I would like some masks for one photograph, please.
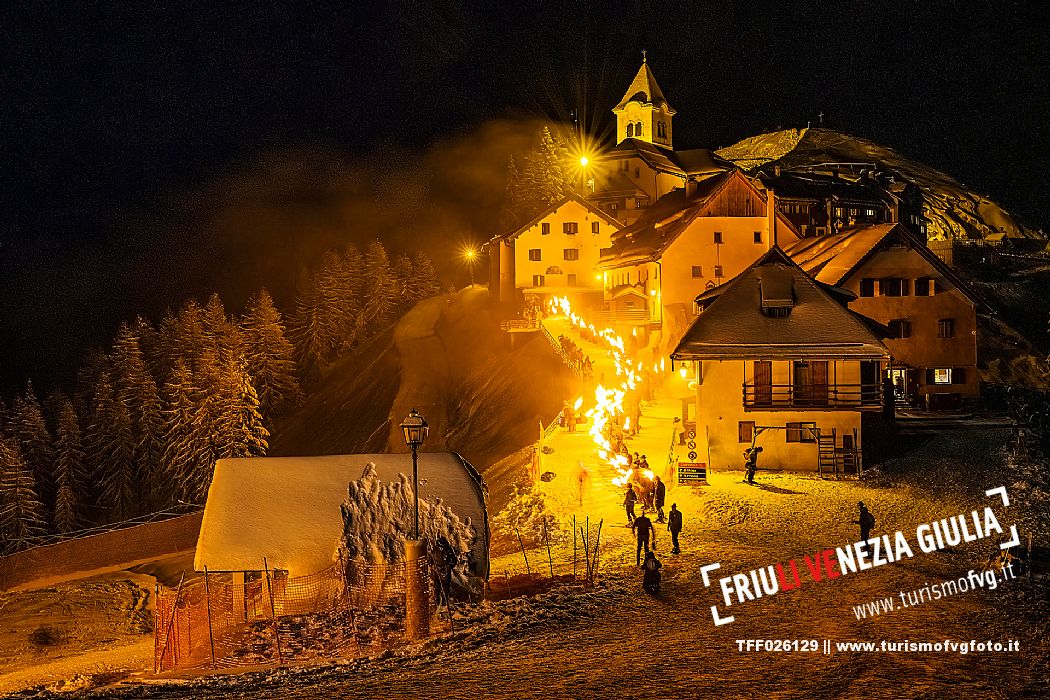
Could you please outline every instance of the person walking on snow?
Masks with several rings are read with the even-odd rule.
[[[657,522],[662,523],[666,522],[663,510],[666,493],[666,488],[659,476],[655,476],[654,497],[656,510],[658,515]]]
[[[763,448],[759,447],[750,447],[744,451],[745,465],[747,478],[747,482],[753,485],[755,473],[757,472],[757,461],[759,453],[761,453]]]
[[[624,505],[625,507],[628,520],[628,526],[632,526],[635,520],[635,505],[637,498],[633,488],[630,484],[628,484],[625,495]]]
[[[680,549],[678,537],[682,529],[683,521],[682,512],[676,509],[676,504],[672,504],[671,509],[668,515],[668,529],[671,534],[672,544],[673,548],[671,553],[676,554],[680,554]]]
[[[656,558],[654,552],[647,552],[643,566],[643,588],[646,592],[654,595],[658,593],[660,589],[661,577],[660,569],[662,565]]]
[[[875,524],[875,518],[866,507],[863,502],[858,502],[859,514],[859,519],[851,522],[860,526],[861,537],[861,541],[866,541],[870,538],[870,533]]]
[[[641,554],[643,547],[647,555],[650,551],[650,542],[651,540],[653,550],[656,550],[655,529],[651,520],[643,514],[635,520],[632,526],[632,531],[637,535],[636,561],[636,565],[641,566]]]

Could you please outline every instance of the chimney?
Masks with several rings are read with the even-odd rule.
[[[686,178],[684,189],[686,198],[689,198],[695,196],[697,191],[697,182],[690,178]]]
[[[775,194],[772,189],[767,188],[766,192],[767,202],[767,223],[768,227],[767,242],[767,249],[771,249],[777,245],[776,232],[776,203]]]

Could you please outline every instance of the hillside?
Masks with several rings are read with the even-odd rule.
[[[407,451],[399,424],[412,408],[416,408],[430,423],[430,433],[424,450],[456,450],[482,472],[536,440],[539,420],[548,423],[560,411],[563,398],[571,392],[571,375],[540,334],[518,334],[515,348],[489,312],[487,289],[477,286],[419,302],[391,329],[354,354],[340,359],[327,371],[320,386],[300,410],[275,429],[269,454],[274,456]],[[503,504],[514,479],[488,479],[493,513]],[[514,468],[515,464],[499,463],[500,472]]]
[[[787,130],[757,135],[717,151],[718,155],[749,171],[768,165],[777,165],[786,169],[828,163],[874,163],[884,172],[897,179],[912,183],[920,189],[924,200],[924,212],[928,220],[928,234],[930,239],[982,239],[996,232],[1005,232],[1008,237],[1027,238],[1042,238],[1040,234],[1018,222],[993,201],[968,189],[952,177],[933,168],[905,157],[893,150],[862,138],[831,130],[811,128]]]

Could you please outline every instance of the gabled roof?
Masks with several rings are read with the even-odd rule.
[[[624,95],[613,111],[622,110],[628,102],[635,101],[645,104],[651,104],[665,107],[671,115],[676,111],[669,105],[652,72],[648,63],[643,60],[642,64]]]
[[[818,281],[835,286],[841,285],[879,251],[882,244],[888,239],[895,239],[909,246],[965,295],[970,301],[983,307],[984,303],[967,283],[904,226],[897,222],[850,228],[830,235],[802,239],[785,246],[785,252],[809,274],[813,275]]]
[[[552,205],[535,216],[532,220],[512,231],[497,237],[501,239],[510,240],[516,239],[521,234],[539,223],[548,216],[570,202],[576,202],[611,225],[618,231],[623,228],[624,224],[606,213],[593,203],[574,193],[572,193],[560,201]]]
[[[719,194],[735,184],[746,188],[753,199],[756,210],[753,216],[765,216],[765,193],[757,189],[751,181],[737,168],[699,181],[694,195],[686,196],[684,189],[677,189],[660,198],[654,205],[646,209],[637,221],[614,236],[611,247],[603,250],[598,264],[599,268],[612,268],[656,260],[688,227],[698,217],[710,215],[718,200]],[[791,232],[796,231],[790,221],[778,210],[776,214],[778,222]]]
[[[734,165],[707,149],[691,149],[679,151],[632,137],[623,139],[609,153],[629,153],[640,158],[654,170],[682,176],[687,175],[706,175],[734,169]]]
[[[697,318],[683,336],[671,356],[675,360],[732,359],[851,358],[886,359],[890,353],[861,316],[851,312],[808,275],[778,247],[773,247],[742,273],[722,286],[723,291]],[[786,317],[771,317],[762,312],[761,282],[772,277],[780,287],[790,278],[794,304]],[[776,270],[771,276],[769,268]]]

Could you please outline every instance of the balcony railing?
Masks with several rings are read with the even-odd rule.
[[[745,410],[854,410],[864,408],[876,408],[882,406],[882,387],[881,383],[858,384],[765,384],[743,383],[743,402]]]
[[[599,328],[606,326],[619,325],[644,326],[650,323],[649,311],[642,309],[636,310],[621,310],[617,311],[607,310],[598,310],[587,313],[588,321]]]

